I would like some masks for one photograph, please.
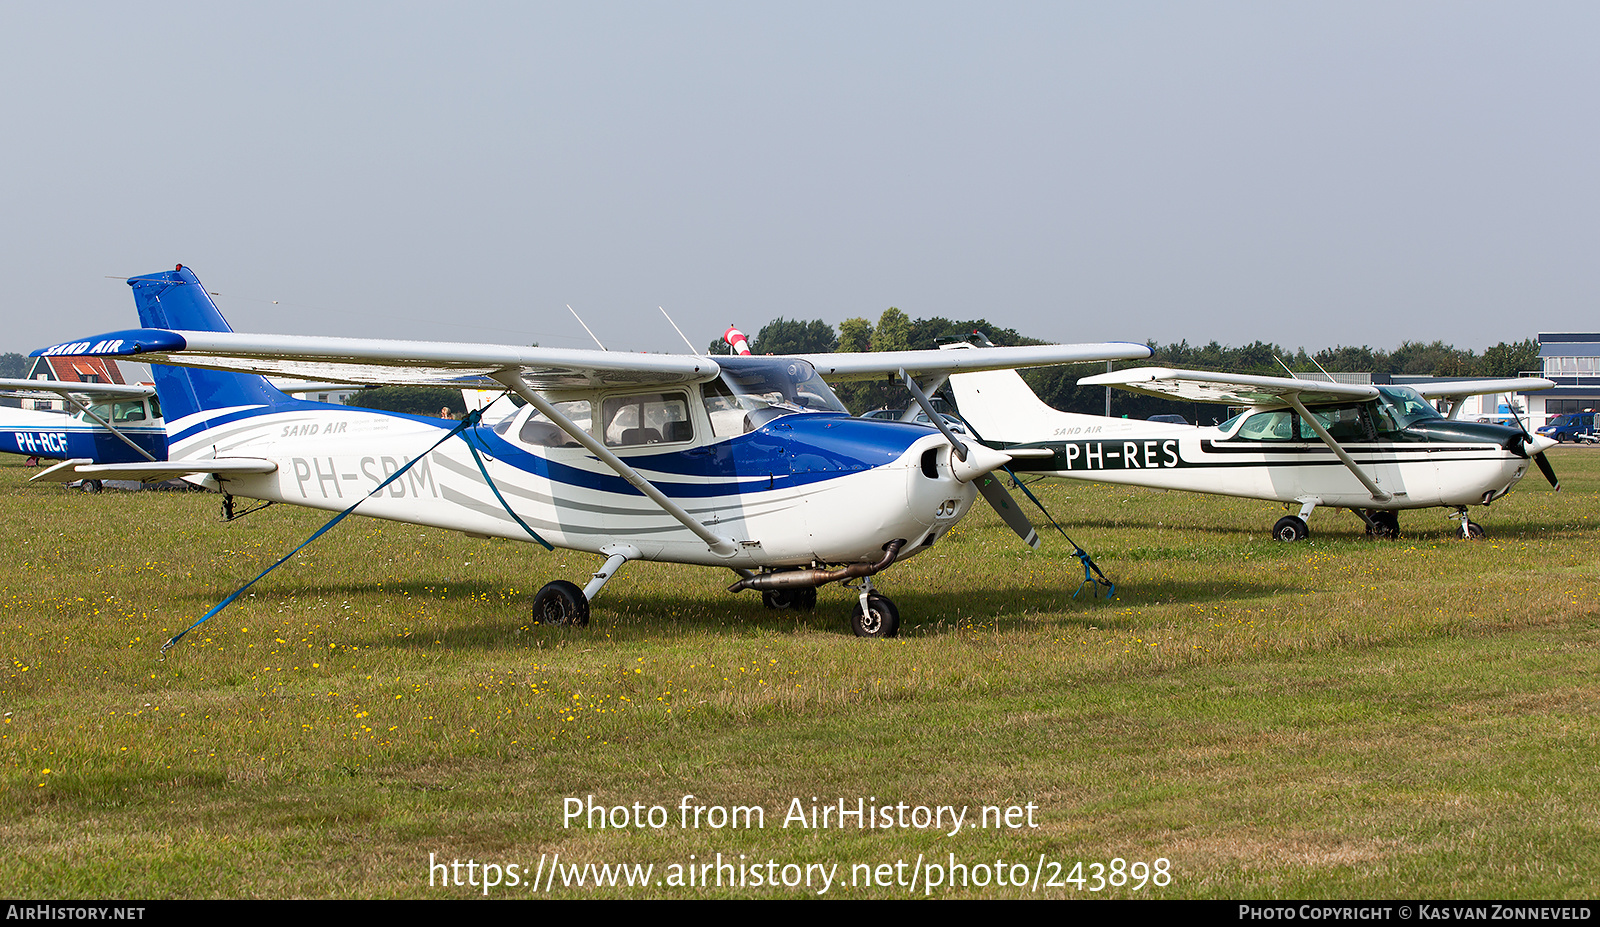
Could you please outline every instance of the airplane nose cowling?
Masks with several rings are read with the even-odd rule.
[[[987,447],[974,442],[966,445],[967,457],[963,462],[952,447],[950,454],[950,471],[961,482],[968,483],[1010,463],[1011,455]]]

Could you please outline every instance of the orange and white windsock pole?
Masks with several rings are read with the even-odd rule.
[[[723,335],[723,339],[737,355],[752,355],[746,336],[736,328],[731,326]]]

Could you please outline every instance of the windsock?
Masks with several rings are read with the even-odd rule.
[[[745,335],[736,328],[731,327],[722,335],[723,339],[737,355],[748,355],[752,353]]]

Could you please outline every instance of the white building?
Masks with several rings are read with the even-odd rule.
[[[1530,410],[1539,423],[1554,415],[1591,410],[1600,411],[1600,333],[1539,333],[1538,338],[1543,369],[1533,373],[1557,382],[1556,388],[1530,394]]]

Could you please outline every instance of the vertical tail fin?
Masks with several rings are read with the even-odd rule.
[[[272,387],[262,376],[156,364],[152,368],[164,415],[169,423],[209,410],[250,406],[289,404],[296,401]],[[142,326],[147,328],[192,331],[228,332],[232,330],[193,272],[179,264],[175,270],[130,278],[127,282],[132,288]]]
[[[1015,370],[997,370],[952,375],[948,383],[960,414],[987,440],[1022,443],[1042,440],[1052,432],[1046,425],[1056,418],[1069,415],[1044,404]]]

